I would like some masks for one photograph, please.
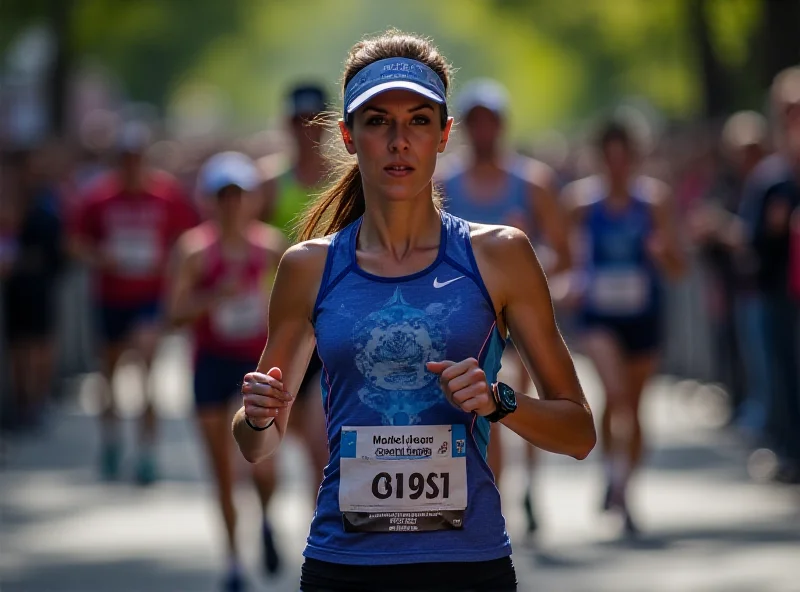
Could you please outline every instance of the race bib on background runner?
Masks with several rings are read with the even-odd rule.
[[[254,337],[264,332],[266,323],[266,304],[260,292],[255,289],[245,294],[227,299],[215,307],[211,314],[211,322],[216,333],[222,337],[233,340]]]
[[[634,268],[623,268],[621,269],[599,270],[595,272],[594,278],[589,287],[589,297],[593,309],[599,313],[612,314],[635,314],[643,311],[647,306],[650,295],[650,287],[648,275],[640,269]]]
[[[462,528],[467,501],[466,448],[465,425],[412,426],[373,426],[343,427],[341,435],[339,504],[346,532],[415,532]]]
[[[118,267],[118,271],[121,275],[134,276],[150,275],[157,270],[161,253],[159,240],[155,230],[148,228],[117,228],[108,239],[108,248]]]

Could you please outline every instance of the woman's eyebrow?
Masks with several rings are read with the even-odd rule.
[[[409,109],[408,110],[409,113],[419,111],[425,109],[433,110],[433,107],[431,103],[426,102],[416,106]],[[378,107],[370,105],[365,107],[363,112],[372,111],[382,114],[387,114],[390,112],[388,110]]]

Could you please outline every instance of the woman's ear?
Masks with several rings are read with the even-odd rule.
[[[347,126],[344,120],[339,120],[339,127],[341,134],[343,142],[348,153],[352,155],[356,154],[356,149],[352,139],[351,130]]]
[[[439,145],[438,150],[439,153],[443,153],[446,147],[449,137],[454,121],[454,117],[448,117],[447,121],[442,134],[442,138]]]

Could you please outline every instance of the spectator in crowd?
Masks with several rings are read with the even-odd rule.
[[[692,210],[688,220],[691,237],[700,249],[707,272],[707,284],[710,294],[709,314],[712,325],[712,340],[716,361],[715,375],[731,394],[733,419],[752,436],[758,437],[764,430],[766,418],[765,399],[769,393],[767,364],[763,333],[759,319],[763,315],[755,287],[753,253],[745,246],[742,222],[738,215],[745,180],[767,153],[768,123],[760,113],[744,111],[732,115],[723,126],[720,152],[724,162],[720,174],[703,201]]]
[[[780,72],[774,80],[771,90],[772,113],[777,151],[758,165],[748,180],[741,207],[747,243],[754,253],[757,261],[756,284],[764,303],[764,329],[772,382],[772,393],[768,424],[769,437],[780,460],[776,478],[781,481],[800,482],[800,392],[798,388],[798,361],[800,354],[798,340],[798,302],[791,297],[789,284],[790,246],[790,229],[792,212],[800,205],[800,67],[793,67]]]
[[[47,184],[39,167],[37,150],[19,150],[8,155],[3,172],[2,203],[0,217],[0,283],[2,295],[4,327],[3,334],[9,355],[12,398],[10,411],[2,415],[10,427],[29,428],[41,423],[48,395],[53,387],[55,354],[56,304],[57,283],[63,260],[60,200],[55,190]]]

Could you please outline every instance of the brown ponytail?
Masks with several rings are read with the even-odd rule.
[[[337,232],[359,218],[365,212],[365,203],[361,176],[358,163],[347,163],[340,166],[342,172],[336,182],[317,198],[305,212],[298,226],[298,240],[303,241]]]
[[[307,209],[299,220],[295,231],[299,240],[303,241],[337,232],[359,218],[365,212],[365,201],[361,176],[358,165],[348,159],[338,169],[339,176],[328,189],[321,194]],[[402,57],[416,60],[425,64],[435,72],[443,82],[445,89],[449,89],[450,83],[451,67],[430,40],[410,34],[406,34],[394,29],[390,29],[378,37],[364,39],[352,47],[346,61],[342,87],[343,91],[351,79],[362,69],[372,63],[387,58]]]

